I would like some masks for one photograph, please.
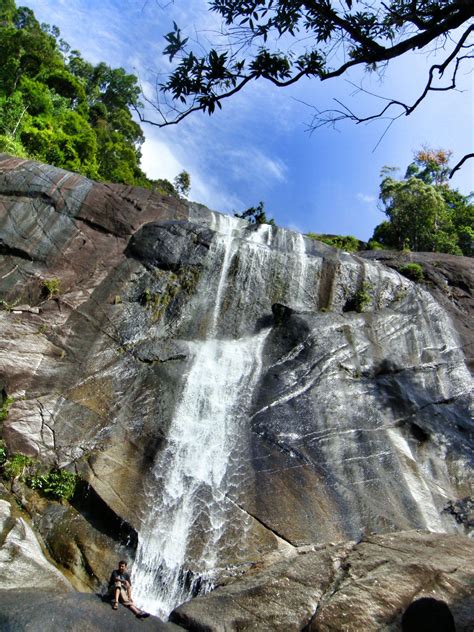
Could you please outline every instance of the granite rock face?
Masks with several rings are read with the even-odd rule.
[[[392,251],[379,251],[375,250],[358,253],[367,260],[378,261],[396,270],[401,270],[406,264],[415,263],[422,267],[424,279],[424,287],[449,313],[459,335],[468,366],[474,371],[474,344],[472,328],[472,311],[474,307],[474,268],[471,257],[455,257],[442,253],[420,253],[414,252],[408,253]]]
[[[74,593],[66,595],[59,595],[53,591],[47,592],[32,591],[26,590],[0,590],[0,629],[4,632],[41,632],[47,630],[51,632],[79,632],[83,630],[90,632],[104,632],[112,629],[117,632],[134,632],[138,631],[147,632],[178,632],[183,629],[171,623],[164,623],[153,617],[142,620],[136,619],[132,613],[120,605],[119,611],[112,611],[109,600],[103,601],[95,595],[80,593]]]
[[[172,612],[171,619],[191,631],[222,632],[226,630],[259,631],[263,629],[285,632],[350,632],[362,630],[369,632],[394,632],[400,630],[401,615],[411,602],[422,597],[432,597],[446,602],[452,611],[458,632],[469,632],[474,624],[473,591],[474,543],[468,538],[411,531],[380,535],[366,535],[361,541],[299,550],[289,559],[250,572],[242,579],[230,585],[219,588],[207,596],[197,598]]]
[[[60,572],[45,558],[37,538],[32,529],[23,518],[15,515],[10,502],[0,498],[0,580],[1,590],[28,589],[38,591],[49,589],[61,593],[72,591],[72,587]]]
[[[470,355],[466,320],[472,288],[472,262],[460,257],[441,257],[450,292],[442,294],[453,319],[430,293],[386,266],[336,250],[292,232],[222,216],[198,205],[123,186],[99,184],[53,167],[0,155],[0,393],[13,400],[1,431],[9,449],[39,459],[46,465],[74,468],[89,485],[90,498],[77,498],[74,507],[33,506],[34,524],[58,563],[83,590],[97,588],[121,545],[133,549],[137,540],[168,551],[164,543],[154,543],[154,522],[170,512],[180,485],[195,485],[196,509],[189,532],[181,534],[187,548],[179,581],[190,584],[205,554],[214,585],[227,581],[273,553],[289,554],[303,546],[357,540],[365,530],[380,533],[414,529],[463,534],[472,528],[472,521],[463,518],[472,490],[471,381],[465,354]],[[295,605],[298,623],[306,621],[333,579],[329,573],[308,597],[311,607]],[[177,415],[185,416],[194,402],[202,415],[186,433],[177,427]],[[191,382],[197,375],[206,377],[203,397]],[[222,413],[216,432],[202,433]],[[179,511],[169,524],[183,526]],[[223,427],[225,443],[213,443]],[[205,446],[194,445],[205,435]],[[126,537],[116,535],[124,525]]]

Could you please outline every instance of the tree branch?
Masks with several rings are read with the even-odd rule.
[[[263,78],[278,87],[286,87],[296,83],[304,76],[312,76],[324,81],[341,76],[353,67],[361,65],[375,65],[392,60],[412,50],[424,48],[440,36],[457,28],[474,16],[474,3],[470,0],[456,0],[441,8],[436,7],[426,20],[416,15],[417,1],[413,0],[412,5],[407,13],[394,16],[394,12],[383,5],[394,20],[395,33],[402,30],[403,22],[411,21],[420,31],[386,48],[369,35],[374,24],[375,31],[386,41],[390,34],[383,22],[368,22],[367,33],[348,18],[348,14],[340,15],[326,1],[306,0],[302,5],[306,11],[294,20],[305,19],[304,30],[317,40],[316,18],[323,20],[322,26],[331,25],[340,32],[336,44],[340,45],[347,35],[349,41],[361,45],[353,52],[353,58],[334,69],[325,69],[323,64],[308,62],[286,78],[271,70],[256,68],[244,74],[235,56],[231,56],[225,69],[235,86],[228,90],[229,81],[210,78],[207,82],[197,83],[198,88],[187,86],[186,92],[176,92],[185,105],[185,99],[192,97],[192,102],[181,110],[169,107],[165,113],[158,102],[154,104],[147,100],[159,114],[162,120],[158,122],[145,117],[144,113],[139,113],[140,121],[160,127],[177,124],[192,113],[200,110],[212,112],[215,106],[221,107],[221,101],[239,92],[252,80]],[[469,55],[457,58],[452,85],[444,87],[433,87],[435,72],[441,77],[447,68],[455,59],[474,29],[472,24],[465,32],[450,55],[442,63],[431,66],[428,80],[421,95],[412,106],[393,100],[384,107],[382,111],[369,117],[358,117],[352,112],[335,111],[339,117],[352,119],[358,123],[384,117],[392,106],[400,106],[408,116],[424,99],[429,91],[454,89],[457,70],[462,60],[470,58]],[[284,33],[288,30],[293,36],[293,24],[278,23],[278,16],[263,25],[253,24],[247,30],[254,36],[265,34],[272,27]],[[227,15],[227,23],[232,24],[234,20],[250,11],[248,6],[242,14],[232,5],[226,14],[226,7],[215,8],[222,16]],[[330,48],[323,39],[313,51],[316,56],[321,51],[324,60]],[[163,94],[172,93],[175,86],[170,82],[160,87]],[[295,65],[289,57],[289,69]],[[198,60],[194,58],[196,62],[205,63],[206,59]],[[328,39],[334,36],[329,29]],[[335,118],[325,121],[334,123]],[[172,111],[177,114],[169,118]],[[254,12],[258,8],[255,2]],[[354,21],[358,14],[353,14]]]
[[[469,153],[464,156],[454,167],[450,172],[449,174],[449,178],[450,180],[453,176],[461,167],[468,159],[474,158],[474,153]]]
[[[336,123],[345,119],[351,120],[357,124],[369,122],[380,119],[389,118],[392,123],[403,115],[408,116],[418,107],[427,96],[430,91],[448,91],[456,88],[456,79],[461,62],[474,58],[474,54],[455,57],[462,49],[466,48],[465,44],[468,38],[474,31],[474,26],[470,26],[462,35],[453,50],[442,63],[433,65],[429,70],[426,84],[419,97],[410,105],[401,101],[380,96],[353,84],[358,90],[374,97],[388,102],[379,112],[366,116],[357,115],[339,100],[334,99],[342,109],[329,109],[317,112],[310,126],[310,130],[317,129],[326,125],[335,126]],[[450,84],[443,86],[432,86],[435,78],[435,71],[439,71],[437,76],[442,77],[448,66],[455,60]],[[402,111],[396,115],[387,116],[388,112],[395,107],[399,107]]]

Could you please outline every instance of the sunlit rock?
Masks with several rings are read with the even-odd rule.
[[[11,505],[8,501],[0,499],[0,590],[31,589],[38,591],[45,590],[53,590],[59,592],[71,591],[72,587],[62,574],[45,558],[35,533],[22,517],[18,517],[13,513]]]
[[[110,514],[139,537],[133,580],[140,602],[164,617],[181,602],[243,574],[270,555],[287,555],[299,547],[357,540],[367,530],[378,534],[413,529],[460,535],[470,530],[469,520],[460,520],[459,500],[470,498],[472,481],[471,377],[465,361],[466,335],[460,338],[449,315],[427,290],[389,268],[273,226],[255,225],[148,191],[98,183],[52,167],[4,156],[0,158],[0,316],[2,369],[0,391],[12,401],[2,430],[9,449],[41,460],[45,465],[75,468]],[[472,294],[472,269],[463,258],[450,258],[450,267],[462,266],[463,291]],[[71,571],[84,579],[87,568],[74,547],[67,547]],[[87,564],[104,574],[91,547]],[[42,520],[43,537],[48,540],[48,520]],[[83,507],[82,519],[93,520]],[[110,554],[116,544],[104,544]]]

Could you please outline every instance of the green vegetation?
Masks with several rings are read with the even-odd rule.
[[[139,106],[140,89],[135,76],[127,73],[121,68],[112,69],[104,63],[93,65],[86,61],[61,38],[57,27],[39,23],[31,9],[24,7],[17,8],[13,0],[0,0],[0,140],[0,150],[24,158],[28,157],[83,174],[93,179],[147,187],[167,195],[177,195],[172,184],[166,180],[149,180],[140,168],[141,148],[144,138],[141,128],[133,119],[132,114]]]
[[[362,242],[355,237],[350,235],[346,236],[331,235],[319,234],[311,232],[306,234],[307,237],[319,241],[336,248],[349,252],[356,252],[362,249]]]
[[[6,301],[2,299],[0,299],[0,309],[7,311],[12,311],[18,305],[19,301],[18,299],[17,299],[12,302]]]
[[[251,207],[241,213],[234,213],[234,216],[241,219],[245,219],[253,224],[268,224],[274,226],[276,225],[274,220],[272,218],[268,219],[264,208],[264,202],[260,201],[257,207]]]
[[[7,459],[7,451],[5,443],[3,440],[0,440],[0,469],[6,461]]]
[[[165,313],[168,308],[178,296],[182,293],[189,296],[194,292],[200,277],[200,270],[198,266],[190,266],[185,268],[181,268],[175,273],[170,271],[162,274],[166,281],[159,290],[152,290],[148,287],[145,288],[141,298],[141,302],[151,313],[153,322],[159,320]]]
[[[447,178],[450,170],[448,165],[450,156],[448,151],[424,148],[416,153],[414,162],[410,164],[403,179],[392,178],[394,169],[385,168],[383,172],[384,177],[380,186],[380,199],[385,206],[385,210],[388,220],[381,223],[374,230],[373,239],[387,248],[402,250],[441,252],[459,255],[474,256],[474,207],[471,196],[464,196],[456,190],[451,189],[447,183]]]
[[[386,247],[384,245],[377,241],[371,238],[367,244],[367,249],[370,250],[382,250]]]
[[[49,279],[44,279],[42,283],[43,288],[47,295],[48,300],[49,299],[55,296],[59,295],[60,289],[60,280],[56,278]]]
[[[57,500],[70,500],[74,495],[78,480],[78,476],[75,474],[66,470],[55,469],[45,474],[32,476],[26,480],[29,487],[40,491],[47,497]]]
[[[9,454],[4,442],[0,440],[0,475],[5,480],[13,480],[18,479],[26,483],[27,486],[38,491],[46,497],[56,500],[69,500],[73,497],[79,478],[77,475],[69,471],[56,468],[45,471],[40,462],[36,460],[21,454]]]
[[[333,127],[338,121],[349,120],[357,123],[379,118],[395,119],[412,113],[432,91],[455,89],[457,73],[467,66],[472,55],[471,22],[474,12],[473,3],[466,0],[399,0],[352,2],[277,0],[210,0],[208,9],[222,20],[222,28],[199,40],[194,35],[187,37],[175,22],[172,30],[165,35],[167,45],[163,52],[168,58],[171,69],[161,86],[162,94],[155,105],[159,115],[156,126],[176,124],[197,110],[211,114],[248,85],[258,81],[281,89],[312,78],[316,83],[346,76],[355,66],[370,72],[382,71],[393,60],[415,51],[424,51],[427,56],[434,48],[445,53],[432,68],[427,83],[423,75],[420,81],[420,96],[413,105],[396,99],[386,102],[375,112],[362,116],[336,98],[337,104],[333,110],[315,107],[311,128],[316,129],[325,125]],[[453,78],[451,82],[437,83],[440,76]]]
[[[191,178],[189,173],[183,170],[174,180],[174,188],[178,196],[182,198],[186,198],[189,194],[191,186]]]
[[[361,286],[357,291],[354,296],[353,302],[355,311],[359,313],[363,312],[368,305],[369,305],[371,301],[371,297],[370,292],[373,288],[372,284],[364,281]]]
[[[33,461],[29,457],[19,454],[14,454],[7,457],[2,466],[2,474],[4,478],[11,480],[18,478],[23,478],[24,475],[28,467],[32,465]]]
[[[2,400],[0,407],[0,423],[4,421],[8,416],[9,410],[12,404],[14,403],[15,399],[12,397],[4,396]]]
[[[22,454],[8,452],[5,442],[0,439],[0,476],[5,480],[11,481],[19,479],[25,482],[30,488],[38,490],[47,497],[59,500],[68,500],[73,496],[78,479],[77,475],[68,471],[55,468],[51,470],[45,470],[40,462]],[[0,424],[7,418],[10,407],[15,400],[3,392],[0,410]]]
[[[416,282],[420,282],[424,280],[424,275],[422,266],[416,263],[409,263],[402,266],[399,270],[400,273],[406,277]]]

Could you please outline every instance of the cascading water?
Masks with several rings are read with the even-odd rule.
[[[253,389],[259,377],[262,349],[268,329],[251,336],[243,335],[245,324],[256,318],[252,287],[268,285],[269,276],[281,276],[281,298],[292,299],[300,306],[303,301],[300,285],[307,273],[302,236],[285,232],[284,241],[271,250],[272,230],[269,225],[248,231],[248,225],[225,216],[214,216],[213,228],[218,230],[209,257],[220,269],[217,285],[214,280],[215,303],[209,322],[207,337],[204,341],[189,343],[192,364],[169,430],[165,447],[158,455],[147,494],[151,508],[141,531],[133,575],[135,595],[138,605],[159,616],[167,617],[171,610],[197,592],[205,592],[212,584],[212,571],[217,564],[220,541],[225,531],[226,523],[224,498],[233,480],[229,465],[243,434],[243,422],[247,417]],[[219,325],[223,318],[224,296],[242,319],[235,329],[236,339],[219,339]],[[232,265],[234,290],[232,299],[225,295]],[[241,533],[245,533],[245,521],[249,518],[243,513]],[[211,269],[208,281],[211,285],[215,270]],[[196,533],[203,534],[196,543]]]
[[[300,312],[324,313],[319,304],[320,282],[324,275],[322,256],[307,256],[305,241],[301,235],[269,226],[251,226],[247,222],[211,213],[205,220],[215,232],[198,288],[187,315],[201,339],[188,343],[190,367],[167,434],[166,443],[157,456],[145,494],[149,510],[139,534],[139,545],[132,579],[138,605],[165,619],[173,609],[196,594],[208,591],[222,570],[220,560],[245,561],[254,525],[239,496],[246,483],[245,460],[249,458],[248,429],[253,394],[261,373],[263,347],[268,330],[250,334],[267,322],[273,303],[282,303]],[[367,427],[359,420],[356,427],[338,428],[338,416],[322,415],[315,435],[322,432],[318,463],[331,462],[333,478],[362,512],[370,512],[366,498],[353,486],[360,481],[381,481],[381,488],[393,493],[396,503],[410,502],[419,511],[413,522],[435,531],[443,531],[443,521],[438,517],[434,499],[421,471],[414,469],[414,457],[408,441],[396,427],[386,432],[387,443],[377,439],[361,443],[361,432],[382,432],[381,422],[385,417],[382,411]],[[356,395],[355,414],[364,409],[372,394],[362,391],[360,358],[371,367],[379,347],[366,339],[360,320],[350,316],[345,323],[336,315],[333,324],[335,344],[324,342],[324,355],[319,359],[317,342],[307,344],[315,358],[309,368],[302,362],[303,373],[296,371],[285,389],[257,413],[275,410],[291,400],[296,411],[300,400],[331,367],[342,384],[341,370],[350,372],[355,362],[354,377],[350,382],[351,392]],[[356,291],[361,264],[348,259],[330,289],[331,308],[343,310],[351,291]],[[386,272],[377,299],[379,305],[390,304],[406,282],[392,272]],[[394,468],[400,469],[403,489],[400,494],[384,481],[384,471],[391,456]],[[412,337],[407,337],[405,350],[401,339],[400,366],[412,355]],[[337,393],[329,408],[343,411],[345,406]],[[297,442],[299,436],[291,432],[277,436],[292,438]],[[368,268],[363,271],[376,284]],[[297,346],[292,352],[298,354],[303,347]],[[362,460],[371,464],[361,469]],[[393,519],[388,511],[385,521]],[[327,296],[321,307],[327,308]]]
[[[161,616],[167,616],[172,609],[189,598],[202,582],[210,583],[225,519],[222,504],[227,485],[226,477],[229,458],[240,434],[239,430],[258,372],[258,359],[265,333],[237,341],[212,339],[196,344],[193,364],[167,437],[167,444],[154,466],[153,475],[161,492],[160,502],[152,510],[143,531],[135,565],[134,582],[137,602],[148,610]],[[191,532],[198,522],[205,531],[199,568],[187,575],[184,569],[189,568],[188,547]]]

